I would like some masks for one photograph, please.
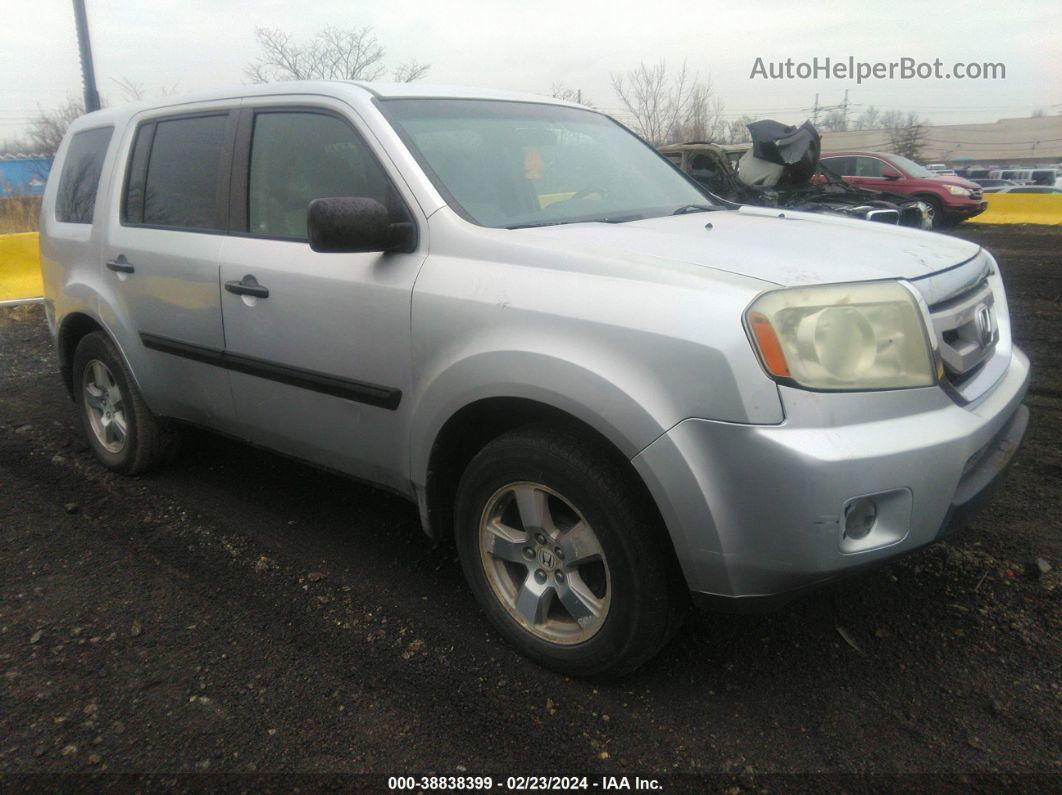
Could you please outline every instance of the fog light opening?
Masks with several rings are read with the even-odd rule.
[[[860,498],[849,503],[845,510],[845,525],[844,536],[849,539],[858,540],[865,538],[871,531],[877,519],[878,510],[876,502],[873,498]]]

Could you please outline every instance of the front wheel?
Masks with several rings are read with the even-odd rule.
[[[927,196],[919,197],[919,200],[925,203],[929,209],[927,214],[930,228],[935,229],[944,228],[947,224],[942,203],[938,198]]]
[[[631,473],[592,440],[573,430],[534,426],[508,433],[486,445],[471,461],[460,482],[456,511],[456,537],[461,563],[474,594],[496,628],[521,652],[547,667],[571,675],[619,675],[633,670],[656,653],[676,629],[685,601],[668,542],[652,507]]]

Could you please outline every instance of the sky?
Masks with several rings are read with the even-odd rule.
[[[703,79],[709,79],[727,117],[749,114],[795,124],[808,117],[817,92],[822,106],[840,103],[847,88],[854,116],[867,106],[917,112],[936,124],[979,122],[1028,115],[1039,107],[1052,114],[1062,112],[1062,2],[1054,0],[985,3],[917,0],[834,1],[750,0],[739,3],[674,0],[666,3],[586,0],[312,0],[87,0],[99,91],[111,106],[126,101],[116,81],[125,79],[143,87],[149,96],[166,91],[189,93],[245,83],[244,67],[256,57],[255,27],[276,27],[306,39],[325,26],[373,27],[392,67],[411,58],[432,64],[426,82],[548,93],[555,82],[577,89],[596,106],[624,118],[609,76],[664,58],[673,69],[684,62]],[[39,106],[47,108],[82,94],[71,0],[4,0],[3,24],[0,28],[0,141],[20,134]],[[758,57],[765,62],[851,57],[862,62],[941,59],[948,70],[955,61],[1005,63],[1005,80],[942,80],[766,79],[750,77]]]

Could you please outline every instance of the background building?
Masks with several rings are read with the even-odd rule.
[[[992,123],[931,126],[923,126],[921,154],[918,159],[922,162],[942,162],[952,165],[1044,166],[1062,162],[1062,114],[1050,116],[1004,119]],[[890,135],[886,129],[838,132],[822,132],[823,152],[852,150],[867,151],[890,151]]]
[[[16,196],[38,196],[43,194],[45,183],[51,166],[52,158],[46,155],[8,155],[0,155],[0,198]]]

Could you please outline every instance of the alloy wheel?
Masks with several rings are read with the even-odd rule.
[[[120,389],[107,365],[97,359],[93,359],[84,367],[83,384],[84,402],[90,426],[99,444],[110,453],[120,453],[125,446],[128,436],[128,426],[124,400]]]
[[[480,521],[479,540],[481,562],[494,595],[520,625],[537,637],[550,642],[569,645],[586,641],[599,631],[607,616],[611,600],[611,579],[604,551],[594,530],[568,499],[542,484],[523,481],[499,488],[487,502]]]

